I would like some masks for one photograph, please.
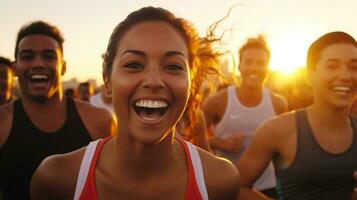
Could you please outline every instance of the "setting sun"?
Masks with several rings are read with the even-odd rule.
[[[303,41],[303,37],[296,34],[291,34],[284,36],[271,38],[269,43],[271,50],[271,57],[270,66],[271,70],[280,72],[285,74],[289,74],[293,73],[296,69],[305,65],[306,55],[307,50],[306,41]]]

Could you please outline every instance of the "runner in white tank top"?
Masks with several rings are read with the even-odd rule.
[[[216,137],[228,138],[235,134],[239,133],[244,135],[242,147],[238,152],[232,152],[221,149],[216,149],[216,154],[222,157],[224,157],[230,160],[234,163],[236,163],[250,143],[256,128],[263,122],[267,119],[275,115],[275,112],[272,104],[270,95],[269,91],[265,87],[263,90],[263,94],[261,102],[257,106],[253,107],[249,107],[242,105],[236,95],[234,86],[227,87],[228,96],[226,112],[224,113],[223,117],[215,127],[214,132]],[[274,169],[271,162],[269,166],[265,171],[262,176],[258,179],[254,186],[258,189],[262,190],[275,187],[276,183]]]
[[[257,127],[269,118],[286,111],[287,107],[285,99],[278,95],[269,91],[264,86],[265,81],[268,71],[268,65],[270,56],[270,52],[263,38],[260,36],[257,38],[250,38],[239,51],[239,56],[240,62],[238,68],[240,72],[240,81],[239,86],[232,85],[225,89],[218,92],[214,95],[206,99],[203,106],[207,124],[213,133],[210,143],[217,155],[224,157],[236,164],[239,159],[249,144],[254,134]],[[274,193],[274,188],[276,184],[274,172],[272,165],[270,164],[266,171],[256,183],[254,187],[260,191],[267,190],[263,192],[273,193],[271,197],[275,198]]]
[[[114,116],[114,110],[113,106],[111,102],[111,98],[106,97],[104,93],[104,86],[101,86],[101,88],[99,92],[97,94],[93,95],[89,98],[89,102],[94,106],[96,107],[108,109]]]

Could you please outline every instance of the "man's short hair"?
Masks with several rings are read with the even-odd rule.
[[[45,35],[50,37],[57,41],[60,47],[62,53],[63,55],[63,45],[64,39],[59,29],[55,26],[51,25],[48,23],[41,21],[37,21],[30,23],[23,26],[18,33],[16,41],[15,52],[15,59],[16,59],[18,51],[18,46],[20,41],[25,37],[31,35]]]
[[[318,61],[319,61],[321,54],[322,51],[327,47],[334,44],[338,44],[343,43],[350,44],[356,47],[357,49],[357,41],[350,35],[344,32],[338,31],[334,32],[330,32],[320,37],[310,45],[307,55],[307,60],[306,65],[308,69],[310,69],[314,70]]]
[[[264,36],[263,35],[259,35],[255,38],[251,37],[252,38],[248,38],[245,44],[240,48],[238,52],[240,62],[242,59],[242,55],[245,50],[250,49],[257,48],[262,49],[267,52],[268,58],[269,61],[270,57],[270,51]]]

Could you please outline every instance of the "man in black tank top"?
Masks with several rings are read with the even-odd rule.
[[[50,155],[69,152],[87,145],[90,141],[110,135],[115,131],[115,122],[111,114],[106,110],[93,107],[89,104],[64,97],[61,85],[61,76],[66,72],[66,64],[63,57],[63,39],[59,29],[40,20],[24,26],[18,33],[15,50],[15,70],[23,96],[13,103],[0,107],[0,188],[3,192],[4,199],[29,199],[29,188],[32,175],[43,159]]]
[[[353,37],[343,32],[330,32],[319,38],[310,46],[307,56],[307,77],[312,87],[314,101],[312,105],[306,108],[279,116],[264,123],[257,131],[256,136],[238,163],[238,167],[242,180],[242,187],[239,199],[267,199],[251,189],[251,185],[272,159],[274,163],[277,177],[281,185],[281,199],[288,200],[350,200],[352,196],[356,197],[357,190],[353,191],[357,180],[352,176],[357,170],[357,119],[350,115],[350,108],[357,92],[357,42]]]

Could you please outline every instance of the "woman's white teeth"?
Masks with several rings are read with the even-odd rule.
[[[149,100],[143,99],[138,101],[134,104],[139,107],[152,108],[164,108],[168,106],[167,102],[162,100]]]
[[[134,107],[135,111],[141,119],[147,122],[152,121],[150,122],[154,122],[157,120],[161,119],[161,118],[165,113],[167,110],[168,106],[168,102],[164,100],[157,100],[145,99],[141,99],[136,102]]]

